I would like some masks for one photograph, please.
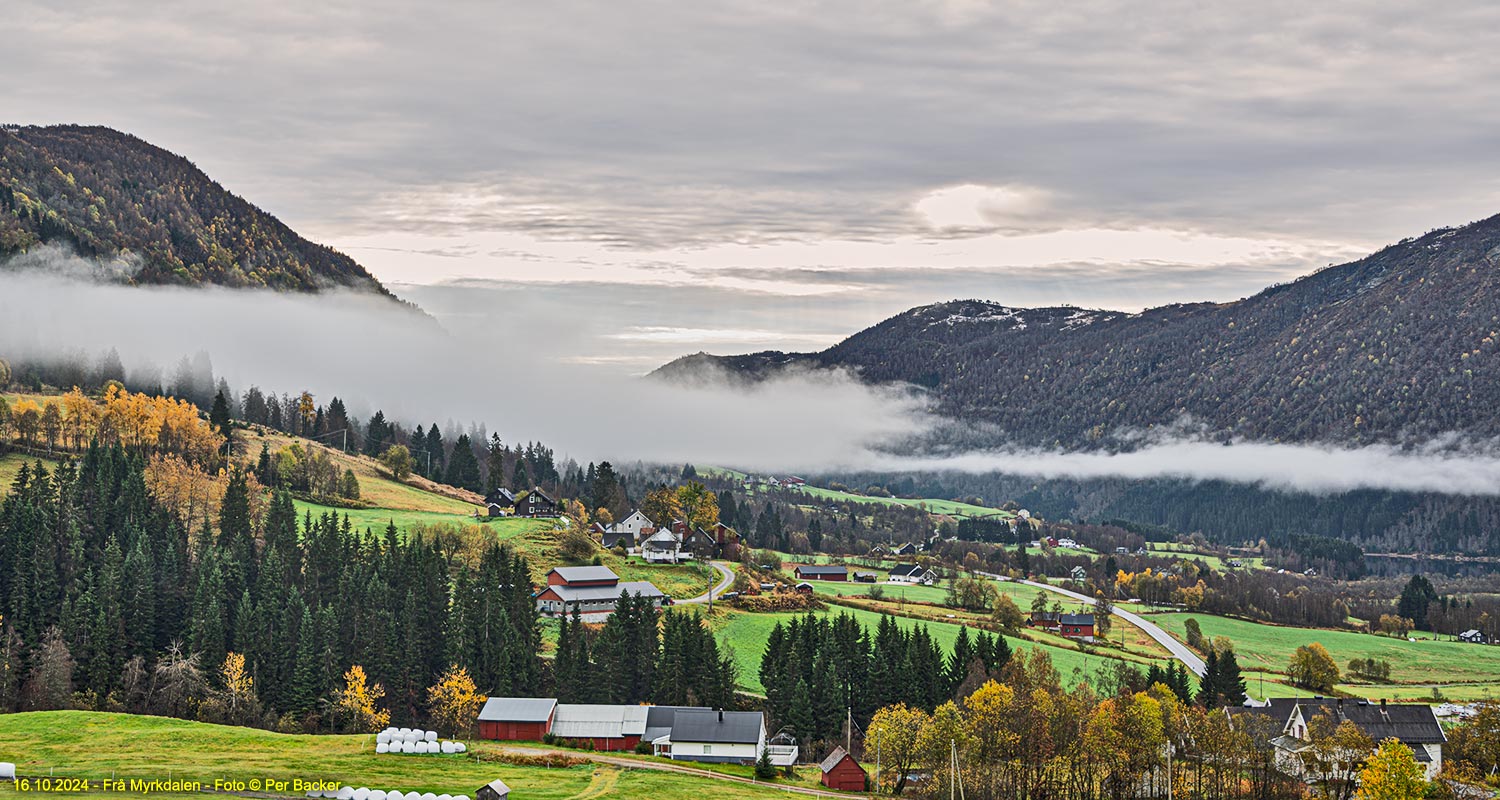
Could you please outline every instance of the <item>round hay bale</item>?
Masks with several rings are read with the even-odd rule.
[[[431,792],[427,792],[420,795],[421,800],[437,800],[437,795]]]
[[[388,744],[391,739],[390,733],[387,731],[383,731],[377,734],[376,739],[377,744]]]
[[[376,789],[372,789],[370,793],[368,800],[387,800],[388,793],[384,790]]]
[[[418,792],[414,791],[406,792],[405,800],[421,800],[422,794]]]
[[[454,747],[454,743],[450,741],[443,741],[440,745],[441,752],[444,754],[451,754],[455,752]]]
[[[432,730],[426,730],[424,737],[427,742],[433,742],[437,741],[438,737],[437,732]]]
[[[12,762],[0,762],[0,779],[16,780],[16,765]]]
[[[465,753],[467,748],[465,742],[455,742],[456,753]]]
[[[353,800],[369,800],[371,790],[366,787],[357,787],[353,793]]]
[[[353,800],[354,794],[354,788],[346,785],[339,789],[336,795],[337,800]]]
[[[390,745],[385,742],[379,742],[376,746],[376,754],[386,754],[390,752]]]
[[[404,736],[412,732],[412,729],[408,727],[399,728],[399,732]]]
[[[448,794],[439,794],[435,800],[452,800],[452,795]]]
[[[415,753],[415,743],[408,741],[402,743],[401,750],[402,754],[411,754]]]

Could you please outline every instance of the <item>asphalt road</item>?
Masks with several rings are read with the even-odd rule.
[[[674,604],[704,604],[709,602],[710,593],[714,599],[719,598],[733,583],[735,577],[733,572],[720,562],[708,562],[712,567],[720,573],[721,579],[710,591],[694,598],[679,600],[674,600]]]
[[[1164,647],[1177,659],[1195,674],[1201,677],[1207,669],[1202,658],[1185,645],[1168,634],[1165,630],[1141,616],[1114,606],[1111,614],[1138,628]],[[1002,581],[1010,581],[1038,588],[1076,600],[1092,604],[1095,599],[1081,593],[1048,584],[1024,580],[1015,580],[994,574],[982,573]]]

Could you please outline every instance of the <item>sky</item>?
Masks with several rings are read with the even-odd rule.
[[[1017,306],[1064,304],[1130,310],[1176,301],[1230,300],[1436,227],[1461,224],[1500,212],[1500,52],[1483,32],[1500,30],[1500,6],[1481,2],[1157,3],[812,2],[284,2],[6,0],[0,31],[7,48],[0,121],[113,126],[188,157],[213,177],[314,240],[338,247],[439,318],[503,326],[540,315],[567,322],[567,360],[634,375],[682,353],[818,349],[913,305],[974,296]]]

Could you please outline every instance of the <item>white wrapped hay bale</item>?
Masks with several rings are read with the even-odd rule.
[[[384,790],[374,789],[370,791],[368,800],[387,800],[388,793]]]
[[[414,743],[406,740],[401,747],[401,752],[404,754],[412,754],[416,752]]]
[[[415,743],[424,739],[421,731],[410,731],[405,736],[405,740],[409,742]]]
[[[16,765],[12,762],[0,762],[0,779],[16,780]]]
[[[339,789],[336,795],[337,800],[353,800],[354,796],[354,788],[346,785]]]
[[[421,800],[437,800],[437,795],[431,792],[427,792],[420,796]]]
[[[390,745],[385,742],[379,742],[376,746],[376,754],[386,754],[390,752]]]
[[[465,742],[455,742],[456,753],[465,753],[467,748]],[[464,800],[468,800],[465,797]]]
[[[452,795],[448,794],[439,794],[436,800],[452,800]]]
[[[377,744],[388,744],[391,740],[391,735],[389,731],[382,731],[376,735],[376,740]]]
[[[414,791],[406,792],[405,800],[422,800],[422,794],[418,792]]]
[[[353,793],[353,800],[369,800],[371,790],[366,787],[357,787]]]
[[[404,736],[411,733],[412,729],[408,727],[399,728],[399,733]]]
[[[451,754],[455,752],[454,743],[450,741],[443,741],[440,746],[442,754]]]
[[[432,730],[426,730],[424,736],[425,740],[430,743],[437,741],[438,737],[437,732]]]
[[[467,795],[458,795],[454,796],[453,800],[471,800]]]

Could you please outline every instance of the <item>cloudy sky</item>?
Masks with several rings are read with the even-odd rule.
[[[1127,309],[1183,300],[1227,300],[1422,231],[1500,213],[1500,49],[1500,6],[1479,2],[1038,3],[930,2],[385,2],[5,0],[0,29],[6,48],[0,122],[108,124],[189,157],[212,176],[312,238],[340,248],[441,317],[539,315],[576,322],[576,359],[638,372],[681,352],[817,348],[914,304],[979,296],[1015,305],[1066,304]]]

